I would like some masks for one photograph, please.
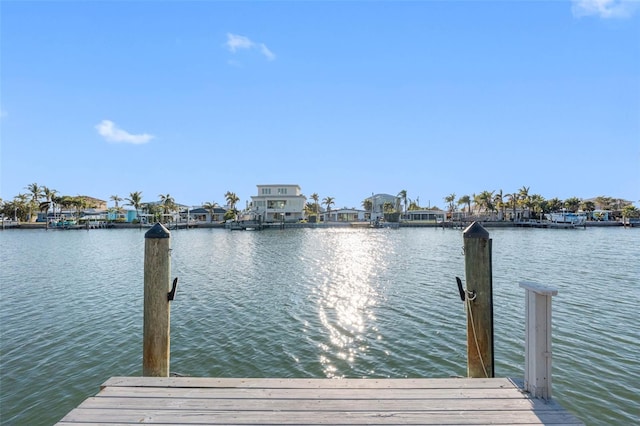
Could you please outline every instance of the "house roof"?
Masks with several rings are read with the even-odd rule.
[[[197,208],[191,209],[190,208],[189,213],[202,214],[210,213],[210,210],[203,207],[199,207]],[[226,212],[228,210],[218,207],[217,207],[213,209],[214,214],[221,214]]]

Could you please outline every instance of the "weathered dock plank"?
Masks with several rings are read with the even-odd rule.
[[[168,378],[146,377],[116,377],[108,380],[97,395],[89,398],[60,421],[58,425],[137,424],[166,424],[181,425],[202,424],[251,425],[283,424],[314,425],[403,424],[441,425],[486,424],[552,424],[581,425],[582,423],[555,402],[529,398],[515,383],[507,379],[249,379],[172,377]]]

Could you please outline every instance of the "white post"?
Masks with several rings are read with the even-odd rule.
[[[551,399],[552,395],[551,386],[552,380],[551,319],[552,297],[558,294],[557,290],[532,282],[522,282],[518,285],[526,290],[525,299],[526,330],[525,341],[525,359],[524,390],[530,393],[535,398]]]

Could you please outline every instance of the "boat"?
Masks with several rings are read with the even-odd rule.
[[[369,226],[371,228],[387,228],[398,229],[399,227],[399,222],[389,222],[382,220],[376,219],[376,220],[370,223]]]
[[[87,227],[78,224],[76,220],[61,219],[57,221],[51,221],[48,226],[48,229],[71,230],[69,229],[82,229]]]
[[[586,226],[586,215],[570,212],[555,212],[547,214],[545,216],[550,226],[569,227]]]
[[[0,218],[1,225],[0,229],[5,229],[10,228],[19,227],[19,221],[6,218],[2,218],[1,220]]]
[[[240,221],[230,220],[225,223],[225,228],[231,230],[231,231],[236,230],[251,230],[249,231],[259,230],[263,229],[263,222],[256,220],[242,220]],[[277,226],[284,227],[284,223],[278,223]]]

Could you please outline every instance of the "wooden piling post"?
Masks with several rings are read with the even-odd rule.
[[[525,299],[526,328],[525,341],[525,366],[524,389],[536,398],[551,399],[552,395],[551,388],[552,355],[551,344],[552,339],[551,330],[551,297],[558,294],[558,290],[531,282],[522,282],[518,285],[526,290]]]
[[[467,308],[467,343],[468,377],[477,378],[494,377],[494,351],[493,318],[491,240],[488,233],[480,223],[474,222],[463,231],[466,285],[467,292],[465,304]]]
[[[143,347],[143,376],[168,377],[170,360],[170,304],[168,298],[170,283],[170,233],[161,223],[156,223],[145,235],[144,280],[144,324]]]

